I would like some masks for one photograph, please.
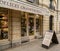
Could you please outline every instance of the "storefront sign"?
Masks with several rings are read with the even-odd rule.
[[[50,15],[46,13],[50,11],[46,11],[48,10],[39,6],[38,8],[38,6],[34,6],[20,1],[19,2],[15,1],[7,0],[0,0],[0,7],[2,7],[12,9],[23,11],[27,12],[32,13],[43,15]]]
[[[0,0],[0,4],[3,5],[11,7],[19,8],[19,5],[14,3],[3,0]]]
[[[50,45],[53,34],[53,32],[46,32],[44,39],[42,44],[44,44],[48,46]]]
[[[41,11],[37,9],[37,10],[32,8],[28,8],[24,6],[21,6],[21,9],[25,10],[34,11],[32,12],[37,12],[37,14],[42,13],[42,11]]]
[[[58,42],[57,37],[55,32],[51,31],[47,31],[43,40],[42,45],[43,47],[48,48],[49,47],[51,43],[55,43],[58,44]]]
[[[40,7],[39,8],[35,7],[26,6],[28,5],[26,3],[26,5],[23,3],[18,2],[20,3],[18,3],[13,1],[5,0],[0,0],[0,6],[3,7],[13,9],[22,11],[29,12],[37,14],[42,14],[42,11]]]

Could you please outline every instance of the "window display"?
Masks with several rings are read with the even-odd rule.
[[[8,39],[8,18],[4,15],[5,16],[0,16],[0,40],[4,39]]]
[[[26,28],[27,23],[26,25],[26,19],[24,13],[21,18],[21,36],[27,36],[27,32],[26,30],[27,26]]]
[[[37,18],[36,21],[36,32],[39,32],[39,18]]]
[[[30,17],[29,20],[29,35],[33,35],[34,33],[34,18]]]

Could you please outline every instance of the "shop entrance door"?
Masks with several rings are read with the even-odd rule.
[[[36,38],[40,38],[43,37],[43,17],[42,16],[38,16],[36,19]]]
[[[28,21],[29,23],[28,22],[29,30],[29,39],[32,40],[33,40],[35,35],[34,34],[34,16],[35,18],[34,14],[29,13],[28,17]]]

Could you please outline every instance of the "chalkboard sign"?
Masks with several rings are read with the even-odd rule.
[[[50,44],[53,43],[59,44],[58,43],[57,37],[55,31],[47,31],[44,38],[42,43],[42,47],[49,48]]]

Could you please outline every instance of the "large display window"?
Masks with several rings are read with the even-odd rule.
[[[39,18],[36,18],[36,32],[39,32],[40,25],[40,21]]]
[[[43,36],[43,16],[42,15],[38,15],[38,17],[37,15],[35,21],[36,19],[36,34],[38,38],[39,36],[39,38]]]
[[[28,18],[29,22],[29,35],[34,35],[34,14],[29,13],[29,20]]]
[[[8,39],[8,17],[4,14],[0,14],[0,40],[4,39]]]
[[[21,35],[22,37],[27,36],[27,21],[25,16],[25,12],[22,12],[21,15]]]

